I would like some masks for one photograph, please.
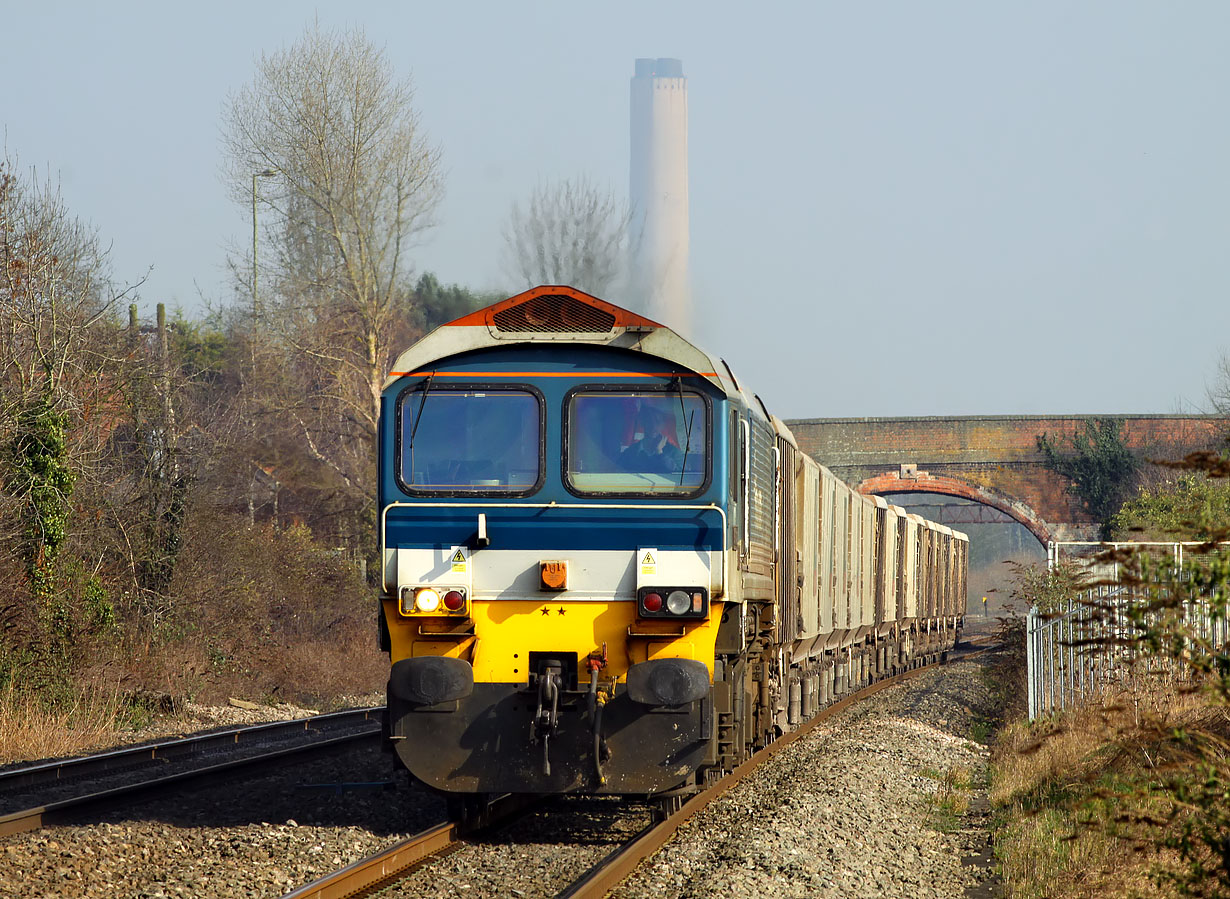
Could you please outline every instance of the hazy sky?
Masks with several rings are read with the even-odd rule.
[[[251,80],[257,55],[287,46],[314,17],[325,27],[361,26],[415,84],[423,123],[444,153],[448,181],[438,223],[415,252],[415,267],[476,288],[501,287],[501,226],[510,204],[541,180],[580,174],[624,192],[627,187],[629,82],[635,57],[678,56],[689,79],[692,255],[698,342],[720,355],[783,417],[1072,412],[1169,412],[1199,404],[1230,337],[1230,96],[1230,3],[1216,2],[992,3],[913,2],[760,4],[703,2],[489,3],[67,3],[5,3],[0,115],[9,156],[58,176],[66,202],[110,243],[115,277],[131,283],[154,268],[140,295],[145,307],[162,300],[194,310],[229,298],[225,254],[250,239],[250,209],[231,204],[220,181],[219,122],[228,94]]]

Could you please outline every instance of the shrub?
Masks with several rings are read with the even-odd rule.
[[[1045,433],[1037,437],[1038,448],[1043,454],[1048,468],[1072,481],[1071,491],[1078,496],[1091,515],[1101,523],[1103,538],[1108,535],[1108,521],[1131,490],[1141,464],[1127,447],[1124,437],[1124,421],[1112,418],[1098,418],[1086,422],[1084,431],[1073,434],[1068,440],[1066,449]]]

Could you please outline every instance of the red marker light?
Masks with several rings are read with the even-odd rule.
[[[657,612],[661,610],[663,603],[661,595],[655,592],[645,594],[643,598],[642,603],[644,609],[649,612]]]
[[[450,611],[458,611],[463,608],[465,600],[463,594],[456,590],[451,590],[446,593],[443,598],[443,603],[446,609]]]

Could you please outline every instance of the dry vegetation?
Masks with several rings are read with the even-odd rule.
[[[277,531],[269,524],[250,526],[243,517],[206,510],[190,516],[185,528],[185,545],[194,548],[177,567],[168,604],[156,628],[110,628],[82,639],[64,656],[65,668],[48,671],[45,663],[28,661],[0,684],[0,764],[74,754],[129,741],[159,718],[165,729],[178,730],[180,711],[188,703],[225,705],[230,697],[327,709],[346,704],[349,698],[377,693],[387,676],[387,658],[375,647],[375,599],[351,562],[320,546],[302,526]]]
[[[1029,724],[1020,709],[1000,731],[993,749],[990,798],[997,811],[996,850],[1010,897],[1230,896],[1230,664],[1225,647],[1212,646],[1194,629],[1186,610],[1197,598],[1215,618],[1226,613],[1227,558],[1211,554],[1177,572],[1131,556],[1122,576],[1140,595],[1139,607],[1131,613],[1131,645],[1140,655],[1134,668],[1122,669],[1120,679],[1083,707]],[[1057,587],[1036,575],[1021,582],[1041,600]],[[1023,685],[1023,658],[998,673],[1003,682]]]
[[[93,749],[114,744],[119,734],[119,724],[124,718],[126,705],[115,692],[85,690],[70,700],[50,705],[34,694],[21,690],[10,683],[0,688],[0,765],[20,761],[76,755]]]
[[[1101,701],[1058,719],[1031,725],[1019,720],[1002,730],[994,750],[990,800],[1000,811],[1001,824],[995,843],[1011,896],[1084,897],[1182,895],[1159,874],[1182,865],[1178,854],[1164,848],[1171,828],[1181,826],[1163,787],[1166,780],[1182,773],[1187,760],[1173,749],[1175,731],[1225,727],[1225,718],[1209,708],[1203,696],[1168,685],[1154,684],[1106,695]]]
[[[942,832],[952,832],[960,826],[960,819],[969,809],[974,787],[972,773],[967,767],[957,766],[940,771],[926,769],[922,771],[921,775],[936,782],[935,792],[927,797],[927,802],[933,812],[933,826]]]

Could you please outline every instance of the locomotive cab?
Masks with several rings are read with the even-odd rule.
[[[687,782],[712,753],[714,716],[711,687],[715,641],[726,591],[728,468],[727,395],[708,358],[657,324],[568,288],[540,288],[443,327],[402,355],[384,390],[381,441],[382,640],[391,657],[388,735],[396,755],[415,778],[433,788],[454,793],[539,792],[657,793]]]

